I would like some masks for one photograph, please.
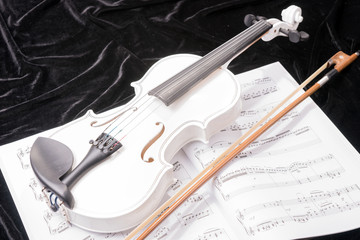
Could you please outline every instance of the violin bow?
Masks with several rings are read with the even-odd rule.
[[[135,228],[125,239],[130,240],[143,229],[148,226],[136,240],[142,240],[146,237],[169,215],[189,197],[205,183],[210,179],[224,166],[267,130],[272,126],[286,114],[308,97],[314,93],[326,83],[349,65],[360,55],[360,50],[351,55],[347,55],[341,51],[339,51],[326,62],[291,93],[256,124],[236,141],[224,152],[201,172],[191,181],[157,209],[157,210],[142,223]],[[335,67],[326,74],[310,88],[292,102],[272,118],[268,120],[272,115],[282,107],[297,93],[306,86],[317,76],[324,70],[333,65]]]

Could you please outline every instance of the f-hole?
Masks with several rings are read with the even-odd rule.
[[[144,156],[146,152],[153,144],[155,142],[161,137],[164,132],[165,128],[164,124],[159,122],[158,121],[155,125],[159,126],[160,124],[162,127],[158,134],[154,136],[155,137],[151,139],[146,145],[143,149],[141,153],[141,159],[146,162],[153,162],[154,160],[151,156],[150,158],[146,160],[145,161]]]

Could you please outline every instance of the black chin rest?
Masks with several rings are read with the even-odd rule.
[[[39,137],[34,143],[31,149],[30,155],[30,159],[31,165],[35,174],[40,181],[44,185],[52,191],[63,200],[64,204],[69,208],[73,208],[74,204],[74,198],[67,185],[63,183],[60,179],[70,171],[72,167],[74,159],[72,152],[67,146],[55,140],[49,138]]]

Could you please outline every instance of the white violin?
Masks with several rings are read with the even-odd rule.
[[[85,229],[98,232],[116,232],[126,230],[135,226],[155,210],[169,187],[174,181],[172,166],[169,162],[179,149],[189,142],[198,140],[206,142],[210,136],[219,131],[235,120],[241,111],[240,84],[226,68],[231,60],[261,38],[268,41],[279,35],[288,36],[295,42],[307,37],[305,33],[300,33],[295,30],[302,20],[300,7],[292,6],[283,11],[283,21],[272,19],[267,20],[249,14],[244,21],[251,26],[241,33],[203,57],[187,54],[173,55],[160,60],[150,68],[142,79],[131,84],[135,90],[135,96],[130,102],[106,115],[95,116],[91,110],[84,116],[64,126],[50,136],[38,138],[33,145],[30,155],[32,168],[40,181],[48,190],[50,207],[55,211],[60,209],[71,223]],[[97,136],[96,140],[90,140]],[[89,151],[89,140],[91,145]]]

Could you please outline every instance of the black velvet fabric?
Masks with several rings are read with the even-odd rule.
[[[258,42],[232,62],[230,69],[236,74],[277,61],[281,62],[297,81],[301,82],[340,49],[349,54],[360,49],[360,0],[301,0],[296,1],[284,0],[273,1],[261,0],[184,0],[180,1],[162,0],[120,0],[115,2],[108,0],[75,1],[71,0],[14,0],[10,1],[0,0],[0,145],[8,143],[66,123],[75,119],[82,115],[90,108],[99,113],[125,103],[133,96],[133,89],[129,86],[130,82],[140,79],[151,65],[163,57],[178,53],[188,53],[204,55],[222,43],[246,28],[243,23],[244,16],[249,13],[272,17],[280,18],[281,10],[292,4],[300,6],[303,11],[304,20],[299,29],[308,32],[311,36],[308,42],[290,43],[287,38],[278,38],[270,42]],[[358,60],[333,81],[312,97],[316,102],[358,151],[360,151],[360,126],[358,122],[360,114],[360,60]],[[0,239],[28,239],[4,180],[1,175],[0,187],[1,191],[0,210]],[[316,239],[360,239],[360,229],[322,237]]]

